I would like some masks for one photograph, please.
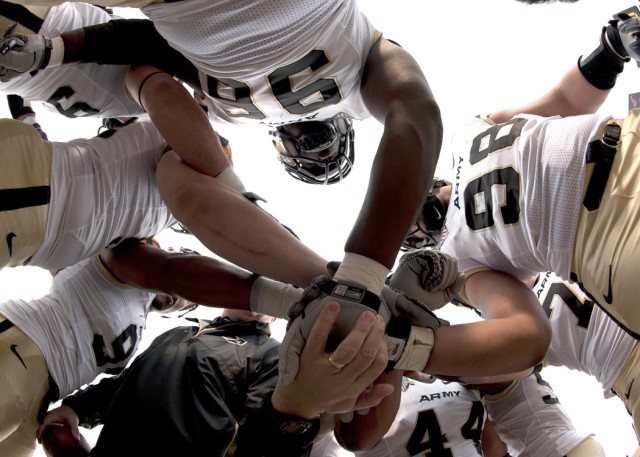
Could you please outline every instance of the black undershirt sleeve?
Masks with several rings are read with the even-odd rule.
[[[142,19],[118,19],[101,24],[84,27],[85,34],[84,43],[80,57],[80,61],[84,63],[91,63],[121,65],[135,65],[146,64],[155,66],[170,74],[186,81],[198,81],[198,75],[197,70],[189,60],[169,45],[167,41],[159,34],[150,20]]]

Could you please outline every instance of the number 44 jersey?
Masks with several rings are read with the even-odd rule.
[[[396,418],[389,431],[375,447],[367,451],[356,453],[357,457],[389,457],[435,455],[439,456],[476,457],[482,455],[480,442],[485,420],[485,409],[478,391],[469,389],[456,382],[445,382],[432,377],[430,382],[422,383],[403,377],[401,401]]]

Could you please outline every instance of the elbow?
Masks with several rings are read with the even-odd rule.
[[[531,331],[526,336],[528,341],[527,345],[530,349],[529,353],[530,355],[530,359],[528,365],[530,367],[535,366],[543,362],[551,342],[552,336],[552,330],[548,320],[546,319],[543,321],[538,321],[531,327]]]

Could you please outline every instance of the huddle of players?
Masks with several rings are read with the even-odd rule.
[[[617,380],[619,381],[615,375],[610,373],[618,373],[620,372],[620,370],[616,371],[612,371],[610,366],[606,368],[608,368],[607,373],[609,373],[609,377],[606,381],[606,385],[603,381],[603,387],[605,387],[605,391],[608,390],[609,384],[610,384]],[[546,284],[547,288],[550,284],[564,284],[564,287],[576,293],[578,292],[572,285],[567,283],[568,282],[555,282],[547,281]],[[91,107],[75,105],[73,109],[78,111],[74,111],[76,112],[81,112],[89,110]],[[54,106],[56,106],[56,98],[50,94],[46,96],[45,100],[46,100]],[[40,96],[36,95],[30,95],[26,93],[24,95],[26,99],[38,100]],[[128,115],[140,115],[139,105],[135,104],[137,111],[129,112]],[[67,8],[71,7],[70,4],[65,4],[52,8]],[[486,403],[487,407],[490,411],[491,400],[487,400]],[[590,301],[584,297],[586,296],[582,296],[581,299],[583,303],[588,301]],[[547,353],[549,354],[553,354],[553,342],[556,340],[552,340],[552,349]],[[35,74],[34,78],[38,77],[39,76],[44,75],[44,70],[43,72],[42,70],[41,75]],[[68,27],[71,28],[76,28],[80,25],[77,24],[73,24],[75,25]],[[58,68],[61,70],[68,68],[73,68],[71,67],[67,67],[63,66]],[[582,323],[587,322],[591,323],[592,321],[587,318],[586,322],[585,320],[581,321]],[[561,296],[564,300],[565,296],[561,294],[556,292],[555,294]],[[507,393],[510,394],[514,390],[510,389],[507,389]],[[499,429],[500,426],[500,421],[496,421],[496,424]],[[560,332],[555,331],[555,327],[554,330],[553,334],[554,336]],[[72,15],[68,14],[62,16],[66,17],[72,17]],[[599,311],[599,308],[595,307],[592,307],[592,309]],[[12,89],[11,92],[19,92],[18,90]],[[51,17],[51,12],[46,16],[48,20],[50,15]],[[55,70],[55,68],[51,68],[46,71],[50,71]],[[104,16],[101,21],[95,23],[105,22],[104,21]],[[556,307],[555,309],[556,311],[560,308],[564,308],[562,307]],[[104,13],[104,11],[100,9],[96,9],[103,13]],[[114,114],[114,116],[121,116],[121,114]],[[563,331],[563,335],[567,335],[566,331]],[[109,78],[110,81],[114,81],[114,78]],[[118,86],[123,88],[124,83]],[[74,93],[72,90],[71,95],[73,98]],[[626,358],[620,362],[626,362]],[[17,81],[20,79],[18,78],[12,81]],[[592,371],[595,373],[599,373],[599,371]],[[51,79],[47,78],[47,81],[51,81]],[[509,441],[506,437],[504,441]],[[520,385],[524,384],[524,382],[521,382]],[[84,64],[82,65],[86,65],[90,66],[89,64]],[[553,326],[553,318],[552,320],[552,328]],[[569,449],[565,452],[569,453]],[[122,70],[121,66],[119,69]],[[126,98],[128,99],[130,103],[130,99]],[[35,84],[32,86],[36,86]],[[58,103],[58,107],[60,106]],[[590,329],[591,325],[589,325]],[[634,342],[634,346],[635,348],[635,344]],[[75,7],[75,3],[74,6],[72,7]],[[569,306],[570,308],[570,305],[566,305]],[[499,415],[498,413],[495,414]],[[41,33],[44,34],[44,32]],[[58,100],[60,100],[59,97]],[[581,326],[584,327],[584,325]],[[107,86],[102,86],[105,87]],[[96,114],[98,113],[93,113]],[[103,114],[98,114],[101,115]],[[526,378],[529,379],[531,378]],[[476,442],[477,444],[477,439]],[[518,448],[513,448],[516,449]]]

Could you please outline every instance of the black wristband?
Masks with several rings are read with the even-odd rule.
[[[411,330],[411,325],[407,320],[401,319],[391,316],[389,321],[385,329],[385,341],[387,345],[388,355],[388,363],[385,372],[389,372],[393,369],[405,350],[406,343],[409,337]]]
[[[251,413],[244,425],[240,427],[239,435],[236,441],[238,447],[236,454],[242,457],[249,456],[254,457],[297,456],[308,455],[320,429],[320,419],[316,418],[311,420],[279,412],[273,406],[271,401],[272,391],[265,396],[261,405]]]
[[[581,57],[578,61],[578,67],[581,72],[587,81],[595,87],[602,90],[608,90],[614,87],[618,76],[623,71],[625,61],[617,56],[603,44],[606,32],[606,26],[602,33],[600,45],[590,55],[585,58]]]

